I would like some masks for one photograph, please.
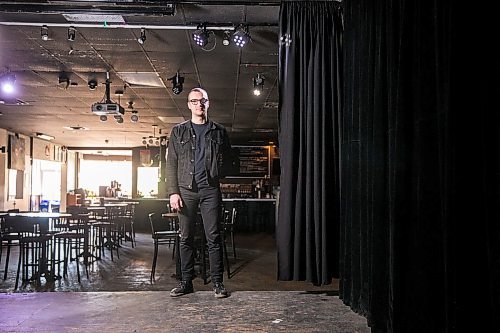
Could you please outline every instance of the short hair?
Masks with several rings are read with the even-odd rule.
[[[198,92],[202,93],[203,97],[208,100],[209,98],[208,99],[208,94],[206,90],[205,90],[201,88],[198,87],[191,89],[189,93],[188,94],[188,100],[189,98],[189,94],[192,92]]]

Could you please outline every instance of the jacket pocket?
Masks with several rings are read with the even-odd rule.
[[[208,141],[210,145],[210,165],[209,165],[211,177],[216,178],[220,176],[220,169],[223,156],[222,155],[222,147],[224,143],[223,139],[219,137],[210,137]]]

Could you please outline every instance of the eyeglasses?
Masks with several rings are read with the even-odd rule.
[[[199,99],[193,99],[189,100],[190,103],[194,105],[198,105],[199,101],[201,104],[205,104],[210,100],[203,98]]]

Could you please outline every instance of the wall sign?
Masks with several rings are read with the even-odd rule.
[[[269,177],[270,165],[269,150],[269,146],[232,146],[233,154],[233,167],[228,177],[241,178],[262,178]]]

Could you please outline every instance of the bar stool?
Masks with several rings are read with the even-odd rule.
[[[133,203],[127,203],[127,206],[125,212],[126,222],[124,230],[125,234],[125,238],[127,241],[127,237],[131,242],[132,246],[132,248],[134,248],[136,244],[135,233],[134,225],[135,213],[135,204]]]
[[[3,280],[7,279],[9,263],[11,248],[14,246],[19,247],[19,241],[21,236],[13,230],[13,226],[7,226],[5,221],[5,217],[1,217],[0,224],[0,235],[1,239],[0,250],[0,263],[1,261],[2,253],[4,242],[8,242],[6,243],[7,248],[5,266]],[[19,212],[18,208],[16,211],[10,211],[13,212]]]
[[[110,250],[111,258],[112,262],[114,260],[113,251],[114,249],[119,259],[119,245],[117,225],[115,223],[115,219],[117,215],[117,210],[113,207],[106,207],[104,213],[96,222],[92,223],[92,227],[94,228],[96,237],[96,242],[95,247],[99,250],[98,259],[105,255],[104,249],[107,248]]]
[[[55,266],[57,263],[57,274],[59,274],[61,262],[63,265],[63,276],[66,277],[68,269],[68,263],[72,260],[74,251],[74,259],[76,263],[78,282],[81,282],[79,257],[83,256],[87,279],[89,278],[88,267],[88,259],[91,255],[89,248],[88,236],[89,231],[88,218],[88,213],[74,213],[72,217],[66,219],[66,230],[57,233],[53,235],[54,243],[52,250],[52,271],[55,271]]]
[[[16,276],[15,289],[18,289],[20,273],[22,276],[22,281],[34,280],[39,281],[42,274],[47,273],[47,249],[53,236],[42,233],[40,226],[37,221],[23,216],[12,216],[6,215],[4,222],[6,228],[19,235],[19,247],[20,249]],[[29,275],[31,271],[31,278]]]
[[[249,221],[248,217],[250,212],[249,209],[249,205],[247,201],[241,200],[234,200],[233,203],[233,207],[236,208],[236,209],[238,213],[235,222],[239,223],[238,224],[238,230],[243,231],[256,231],[257,227],[255,224],[256,221]]]
[[[224,217],[223,222],[224,236],[230,235],[231,241],[233,256],[236,260],[236,251],[234,234],[235,228],[235,224],[237,220],[238,215],[238,211],[236,207],[233,207],[230,215],[228,211],[228,214]],[[226,236],[225,239],[223,240],[226,240]]]

